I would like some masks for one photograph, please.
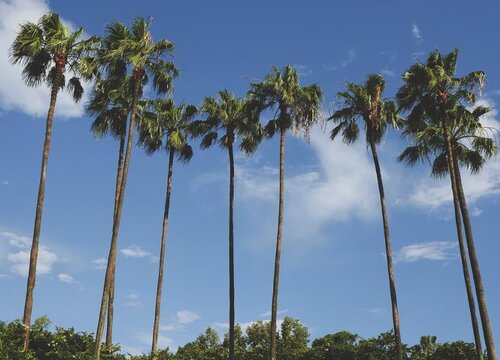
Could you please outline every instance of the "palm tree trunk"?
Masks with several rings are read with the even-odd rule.
[[[174,154],[174,150],[170,149],[169,153],[168,168],[167,183],[166,196],[163,219],[159,265],[155,310],[151,353],[152,359],[155,359],[158,348],[158,338],[160,318],[163,279],[165,254],[167,238],[167,232],[172,183]]]
[[[453,155],[450,138],[450,135],[446,120],[444,118],[443,126],[447,142],[448,153],[452,155],[450,163],[450,174],[454,174],[456,185],[456,191],[460,205],[463,220],[472,272],[474,280],[478,304],[486,347],[489,360],[497,360],[497,356],[495,346],[492,330],[490,323],[485,294],[483,286],[482,279],[474,243],[472,228],[467,205],[463,189],[462,181],[457,159]]]
[[[131,151],[132,150],[133,136],[135,125],[136,107],[140,86],[140,81],[136,80],[134,88],[133,98],[131,106],[132,110],[130,116],[127,143],[124,161],[124,166],[121,184],[121,188],[118,199],[118,203],[116,209],[116,213],[114,217],[112,235],[104,283],[102,296],[95,342],[94,356],[94,360],[99,360],[101,347],[101,342],[107,305],[112,275],[112,268],[116,260],[116,245],[119,229],[122,209],[128,173]]]
[[[453,200],[457,233],[462,266],[468,301],[475,343],[476,353],[476,358],[479,360],[483,360],[483,355],[478,321],[477,319],[475,302],[472,288],[467,257],[467,251],[465,247],[465,242],[463,237],[462,224],[462,219],[460,211],[459,199],[457,198],[454,193]]]
[[[54,83],[51,90],[50,103],[46,121],[46,126],[45,137],[42,156],[42,162],[37,201],[34,227],[32,244],[30,254],[30,258],[24,312],[23,316],[24,332],[24,342],[23,347],[26,351],[29,346],[29,341],[33,301],[33,293],[36,282],[36,270],[39,247],[39,241],[41,228],[47,171],[49,156],[52,133],[53,121],[57,96],[62,78],[64,66],[56,64],[56,74]]]
[[[235,358],[234,350],[235,346],[235,293],[234,276],[235,278],[234,269],[234,193],[234,161],[233,146],[231,142],[228,147],[230,171],[229,188],[229,360],[234,360]]]
[[[281,252],[282,234],[283,222],[284,200],[284,166],[285,144],[285,137],[286,131],[283,127],[280,132],[280,164],[279,187],[279,203],[278,222],[277,237],[275,259],[272,300],[271,321],[271,360],[277,360],[277,322],[278,300],[279,277]]]
[[[112,344],[113,318],[114,312],[114,302],[115,284],[115,280],[116,262],[112,269],[112,278],[109,291],[108,306],[107,317],[106,340],[106,346],[110,347]],[[121,181],[123,174],[123,159],[126,133],[123,130],[120,138],[119,152],[116,181],[115,191],[114,218],[116,217],[116,212],[119,196],[121,189]],[[126,130],[125,126],[124,130]]]
[[[400,331],[399,311],[398,308],[397,299],[394,270],[393,266],[392,253],[388,220],[382,176],[377,153],[376,145],[372,142],[370,142],[370,146],[376,171],[380,200],[384,232],[386,256],[390,290],[395,341],[396,360],[402,360],[403,358],[402,345]]]

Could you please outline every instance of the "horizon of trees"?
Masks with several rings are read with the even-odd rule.
[[[276,334],[278,360],[393,360],[396,354],[394,334],[391,330],[366,339],[347,331],[340,331],[322,336],[311,340],[308,328],[296,319],[285,316]],[[93,358],[94,346],[94,334],[86,332],[79,332],[72,328],[57,327],[50,331],[50,320],[44,316],[35,320],[31,334],[32,345],[28,351],[23,351],[23,324],[19,319],[8,323],[0,322],[0,358],[7,360],[65,360],[70,359],[89,360]],[[222,339],[213,328],[209,327],[192,341],[180,346],[175,352],[168,348],[157,350],[157,360],[220,360],[227,359],[229,354],[229,333],[225,333]],[[459,340],[442,343],[433,335],[421,336],[419,343],[414,345],[401,344],[404,360],[476,360],[476,352],[474,344]],[[267,360],[270,349],[270,339],[268,335],[270,328],[270,321],[258,321],[251,324],[243,331],[238,323],[235,327],[235,355],[237,360]],[[103,344],[102,359],[111,360],[150,360],[150,354],[134,355],[122,352],[120,345],[114,343],[109,345]]]
[[[94,344],[94,360],[101,359],[102,338],[106,321],[106,347],[112,347],[113,309],[117,243],[132,149],[136,143],[149,155],[161,150],[168,152],[168,176],[162,229],[151,357],[158,358],[157,341],[160,315],[164,259],[166,255],[167,228],[175,157],[182,162],[188,162],[193,154],[192,142],[201,137],[200,147],[204,149],[216,144],[229,153],[229,171],[228,267],[229,273],[229,359],[237,358],[237,328],[235,322],[234,265],[234,145],[249,155],[256,150],[260,142],[279,134],[280,142],[278,219],[274,268],[268,355],[273,360],[278,360],[279,347],[277,327],[278,297],[282,238],[285,178],[285,141],[287,132],[302,133],[308,140],[310,128],[320,120],[333,121],[336,125],[329,135],[333,141],[339,134],[347,144],[354,143],[363,128],[366,142],[372,153],[379,191],[393,322],[395,358],[401,360],[405,357],[401,335],[388,218],[382,174],[377,151],[388,128],[400,129],[410,144],[399,157],[407,166],[433,159],[432,174],[439,177],[449,175],[454,202],[456,227],[475,343],[476,359],[483,359],[479,319],[489,360],[497,360],[495,347],[469,213],[461,181],[461,167],[477,174],[498,149],[495,140],[481,124],[481,117],[491,111],[485,106],[474,106],[483,89],[485,76],[483,71],[475,71],[458,78],[456,74],[458,49],[444,55],[438,50],[431,52],[426,62],[416,62],[402,76],[403,84],[396,94],[396,102],[384,99],[385,80],[381,74],[369,74],[362,84],[346,83],[346,90],[336,93],[343,103],[326,119],[321,119],[323,92],[317,84],[302,86],[296,69],[288,65],[282,70],[274,66],[261,81],[250,84],[247,96],[238,100],[227,90],[219,91],[218,98],[206,97],[200,108],[187,104],[175,104],[172,97],[174,81],[180,72],[171,61],[174,44],[166,39],[154,41],[150,31],[151,19],[136,17],[129,28],[118,20],[107,25],[104,36],[82,39],[83,28],[72,32],[60,21],[58,14],[51,12],[40,18],[39,23],[23,23],[10,51],[11,63],[23,65],[23,78],[29,87],[45,83],[51,90],[32,243],[23,322],[25,331],[22,349],[29,352],[32,306],[51,137],[58,92],[64,89],[71,91],[76,102],[84,95],[80,79],[91,81],[95,84],[85,110],[93,120],[91,130],[97,136],[112,135],[119,140],[116,185],[111,239]],[[143,89],[149,83],[159,98],[145,98]],[[275,113],[267,123],[263,125],[263,114]],[[479,311],[477,320],[475,300]],[[66,81],[67,74],[75,75]]]

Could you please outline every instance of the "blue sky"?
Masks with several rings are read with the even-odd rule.
[[[387,83],[386,97],[392,97],[400,84],[400,74],[411,64],[438,47],[444,52],[460,48],[458,74],[478,69],[486,71],[488,80],[481,102],[495,109],[484,123],[499,128],[496,106],[500,101],[500,55],[496,25],[500,5],[493,1],[471,2],[401,1],[291,1],[215,2],[175,1],[160,6],[159,2],[0,0],[0,259],[0,320],[9,321],[22,316],[29,243],[31,239],[48,94],[48,89],[27,89],[21,81],[20,68],[8,65],[7,50],[14,37],[18,22],[35,21],[49,9],[59,12],[68,24],[84,27],[88,34],[103,34],[104,25],[117,18],[129,25],[135,15],[153,16],[153,38],[167,38],[176,44],[174,61],[182,73],[175,85],[175,99],[198,105],[203,98],[225,88],[243,97],[250,82],[263,77],[272,66],[294,65],[300,72],[302,84],[319,83],[325,93],[324,110],[326,115],[336,107],[335,93],[342,90],[345,81],[361,81],[370,72],[384,73]],[[309,145],[299,137],[287,137],[285,219],[279,307],[281,316],[297,317],[310,328],[312,338],[345,329],[368,338],[392,327],[375,173],[367,147],[361,142],[353,146],[330,141],[322,127],[315,128]],[[110,238],[118,144],[111,139],[94,140],[89,131],[91,120],[83,115],[83,103],[75,106],[67,95],[59,96],[49,168],[34,310],[34,316],[48,315],[54,324],[90,331],[95,329],[103,278],[102,259],[106,256]],[[473,340],[456,241],[448,181],[430,179],[428,166],[406,169],[395,160],[405,145],[397,133],[390,133],[380,149],[394,250],[403,341],[415,344],[421,335],[435,334],[440,341]],[[176,164],[168,240],[160,346],[178,347],[211,326],[223,333],[227,325],[227,155],[215,148],[204,152],[197,150],[190,165]],[[115,313],[115,340],[131,353],[149,350],[166,173],[166,154],[149,157],[134,147],[119,239]],[[277,210],[278,142],[274,139],[263,143],[254,157],[237,157],[236,208],[236,320],[243,324],[269,319]],[[500,312],[498,220],[500,185],[500,160],[493,159],[479,176],[464,175],[493,330],[500,337]]]

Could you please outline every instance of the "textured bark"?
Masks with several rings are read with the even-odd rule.
[[[111,282],[109,290],[108,304],[107,317],[106,340],[106,344],[108,347],[112,345],[113,320],[114,312],[114,305],[115,283],[116,262],[112,268]],[[117,218],[116,217],[116,211],[120,193],[121,189],[121,181],[123,174],[123,159],[126,134],[123,130],[120,139],[119,152],[117,170],[115,193],[114,212],[113,219]],[[125,131],[126,127],[123,127]]]
[[[235,291],[234,276],[235,278],[234,269],[234,193],[234,158],[232,141],[233,137],[232,136],[228,147],[230,171],[229,188],[229,360],[234,360],[235,358],[234,350],[235,346]]]
[[[101,347],[101,342],[107,306],[112,275],[112,268],[116,258],[116,244],[118,236],[124,197],[128,173],[130,158],[132,147],[135,124],[136,108],[140,86],[140,81],[136,80],[134,88],[133,98],[131,106],[132,110],[130,116],[127,143],[124,161],[124,166],[121,184],[121,188],[118,199],[118,203],[116,209],[116,213],[114,217],[112,235],[104,283],[98,322],[96,333],[94,353],[94,360],[99,360]]]
[[[33,302],[33,294],[36,281],[36,271],[39,248],[39,241],[41,229],[46,180],[52,133],[53,121],[57,97],[64,69],[64,65],[56,64],[56,71],[55,80],[51,90],[50,103],[46,121],[46,127],[44,144],[43,149],[41,171],[39,184],[35,218],[32,244],[31,246],[29,268],[23,320],[24,328],[24,342],[23,347],[26,351],[29,346],[29,341]]]
[[[166,196],[162,226],[162,230],[159,265],[157,288],[153,329],[152,346],[151,355],[152,353],[152,359],[156,359],[156,354],[158,350],[158,339],[160,316],[162,293],[162,289],[164,269],[165,251],[166,251],[167,235],[169,213],[172,183],[173,169],[174,155],[174,151],[172,148],[169,152],[168,169],[166,192]]]
[[[471,319],[475,343],[476,355],[476,359],[481,360],[483,359],[483,354],[482,349],[481,338],[479,330],[479,326],[476,313],[476,307],[472,287],[467,258],[467,252],[462,229],[462,220],[458,198],[453,191],[453,201],[457,234],[461,259],[463,273]],[[452,191],[453,189],[453,183],[452,185]],[[454,159],[454,152],[453,157]]]
[[[470,218],[466,201],[463,189],[462,181],[457,159],[453,155],[448,125],[445,118],[443,121],[443,127],[447,141],[447,146],[448,154],[451,154],[451,161],[449,161],[450,170],[450,174],[454,174],[455,186],[454,192],[458,197],[463,220],[470,262],[475,285],[476,294],[485,343],[489,360],[497,360],[494,340],[488,312],[486,298],[482,282],[482,278],[475,248]]]
[[[271,360],[277,360],[277,323],[278,301],[279,278],[280,266],[282,235],[283,221],[284,199],[284,172],[285,138],[286,130],[281,128],[280,135],[280,164],[279,187],[279,202],[278,223],[276,247],[274,272],[272,300],[271,321]]]
[[[377,153],[376,145],[372,142],[370,144],[371,149],[376,172],[379,191],[381,208],[383,224],[385,243],[386,256],[390,290],[395,341],[396,360],[403,360],[402,345],[400,331],[400,324],[396,290],[395,277],[392,257],[392,253],[388,217],[386,206],[382,176]]]

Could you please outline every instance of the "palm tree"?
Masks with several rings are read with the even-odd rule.
[[[478,173],[488,159],[495,154],[497,150],[494,140],[488,136],[487,131],[480,123],[480,117],[491,111],[487,107],[479,106],[471,111],[461,105],[456,105],[452,108],[447,110],[448,115],[453,121],[450,127],[450,131],[454,163],[458,178],[459,174],[459,166],[465,166],[473,173]],[[418,118],[411,118],[412,122],[407,122],[404,135],[410,138],[413,144],[405,149],[398,159],[411,167],[422,161],[430,161],[432,156],[432,177],[445,177],[449,172],[446,140],[438,120],[440,112],[435,107],[429,109]],[[460,253],[475,342],[477,358],[482,360],[483,354],[473,291],[470,277],[466,246],[463,236],[459,199],[455,197],[453,200]]]
[[[112,235],[104,283],[96,335],[94,358],[98,360],[100,355],[101,341],[108,299],[113,277],[113,272],[116,262],[116,246],[127,179],[135,125],[137,115],[143,87],[148,81],[148,74],[153,77],[153,87],[159,93],[167,93],[172,91],[172,79],[178,75],[178,71],[172,63],[164,59],[173,50],[174,44],[165,39],[153,42],[149,29],[151,24],[150,20],[139,17],[134,19],[130,30],[123,24],[118,21],[106,26],[106,35],[103,40],[103,48],[99,56],[99,62],[104,72],[111,78],[123,78],[131,69],[131,85],[132,91],[126,150],[123,165],[123,171],[116,209],[114,216]]]
[[[234,184],[235,172],[233,146],[238,136],[243,137],[240,146],[242,151],[248,154],[255,151],[261,137],[261,133],[260,124],[257,117],[253,116],[246,100],[237,98],[226,90],[218,92],[218,98],[206,97],[203,102],[202,110],[207,116],[206,121],[198,122],[196,131],[203,135],[203,139],[200,146],[205,149],[217,143],[222,149],[227,150],[229,159],[229,359],[234,360],[235,356],[235,295],[234,272]]]
[[[376,74],[369,74],[363,84],[346,83],[347,91],[336,93],[342,102],[341,108],[328,118],[337,124],[331,132],[330,136],[333,141],[339,133],[347,144],[355,142],[359,135],[359,121],[363,124],[365,131],[365,139],[371,150],[377,178],[384,231],[386,257],[390,291],[395,339],[396,359],[402,360],[402,345],[400,331],[400,325],[394,272],[387,210],[382,177],[377,151],[377,146],[382,140],[389,126],[397,126],[400,121],[394,102],[382,98],[385,87],[385,81],[382,75]]]
[[[286,130],[303,131],[308,138],[310,126],[320,117],[323,94],[319,86],[315,84],[304,87],[300,86],[298,72],[288,64],[282,71],[273,66],[271,72],[259,83],[251,84],[249,94],[253,107],[258,111],[269,109],[275,110],[275,116],[267,124],[265,128],[266,136],[271,137],[279,130],[280,136],[280,149],[279,202],[277,235],[274,272],[271,318],[271,360],[276,360],[276,344],[278,296],[283,220],[284,198],[284,170],[285,138]]]
[[[115,192],[113,220],[116,216],[116,212],[119,196],[121,189],[121,181],[123,174],[123,162],[126,134],[126,121],[130,112],[131,98],[130,86],[131,80],[129,76],[122,78],[99,79],[96,84],[86,108],[87,114],[91,117],[95,117],[91,127],[94,136],[101,138],[110,133],[115,138],[119,139],[119,147]],[[112,332],[114,308],[114,284],[115,270],[116,266],[112,266],[112,278],[109,293],[107,316],[106,344],[109,348],[112,344]]]
[[[168,153],[168,170],[165,203],[162,228],[159,267],[156,298],[151,355],[155,359],[158,349],[158,337],[161,305],[164,265],[167,237],[167,231],[171,194],[173,174],[174,157],[177,155],[179,161],[187,163],[191,158],[193,154],[192,148],[187,141],[187,130],[193,117],[197,112],[197,108],[192,105],[187,105],[182,104],[177,107],[172,99],[164,99],[160,100],[151,101],[149,105],[150,111],[146,111],[141,122],[140,131],[139,142],[144,148],[147,154],[151,155],[157,151],[163,149]]]
[[[460,172],[453,154],[452,131],[450,130],[459,119],[454,119],[451,115],[449,109],[453,109],[457,106],[463,104],[474,105],[476,98],[476,87],[482,92],[485,76],[483,71],[474,71],[462,77],[456,77],[456,69],[458,50],[454,49],[451,53],[442,56],[438,50],[431,52],[426,63],[418,63],[411,66],[403,75],[403,86],[399,89],[397,97],[400,108],[410,111],[409,120],[421,118],[424,114],[428,114],[427,120],[432,120],[434,125],[440,126],[446,143],[446,155],[442,160],[446,160],[450,175],[451,185],[454,199],[458,199],[464,227],[469,255],[485,342],[489,359],[497,360],[494,342],[479,264],[476,253],[471,223],[465,198],[461,184]]]
[[[91,56],[98,39],[94,37],[84,40],[82,28],[70,33],[69,29],[60,21],[59,15],[53,12],[49,12],[41,17],[37,23],[27,22],[21,25],[20,29],[10,49],[10,59],[12,63],[23,65],[23,79],[28,86],[34,87],[44,83],[51,88],[50,102],[46,120],[45,138],[42,156],[42,162],[31,250],[23,322],[25,326],[24,349],[28,349],[33,302],[33,292],[36,280],[36,271],[44,201],[46,179],[52,132],[53,122],[58,92],[66,87],[77,103],[81,99],[84,91],[80,81],[86,63],[91,62]],[[68,66],[75,75],[66,82],[65,75]]]

